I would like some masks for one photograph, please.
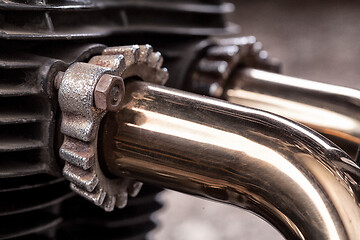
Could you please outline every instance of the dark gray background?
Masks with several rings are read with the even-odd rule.
[[[271,55],[280,59],[284,66],[283,71],[286,74],[318,81],[327,82],[352,87],[360,88],[360,82],[357,80],[360,75],[360,1],[312,1],[308,0],[298,1],[292,1],[279,0],[275,1],[237,1],[236,12],[230,16],[230,20],[239,23],[243,28],[242,34],[256,36],[259,41],[263,42],[265,49],[269,51]]]
[[[242,27],[242,35],[255,35],[259,41],[263,42],[265,49],[269,51],[270,55],[279,58],[283,64],[283,73],[294,76],[356,88],[360,89],[360,83],[358,79],[360,75],[360,1],[293,1],[278,0],[276,1],[241,1],[235,2],[237,9],[235,13],[230,16],[231,21],[239,23]],[[217,240],[221,239],[272,240],[282,239],[279,233],[266,223],[258,218],[246,212],[232,207],[203,200],[168,191],[161,196],[166,204],[165,208],[158,216],[163,223],[153,238],[159,240]]]

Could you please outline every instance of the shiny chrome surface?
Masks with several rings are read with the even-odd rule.
[[[325,135],[354,157],[360,142],[360,91],[344,87],[337,86],[271,73],[264,71],[248,68],[243,70],[239,70],[233,77],[233,84],[225,93],[225,99],[231,102],[269,111],[302,123],[320,132]]]
[[[131,176],[139,180],[154,183],[160,186],[238,206],[247,209],[264,218],[274,226],[288,239],[309,239],[313,240],[332,239],[360,239],[359,185],[360,169],[354,164],[348,155],[331,142],[314,131],[292,121],[270,113],[218,100],[141,82],[132,82],[127,85],[122,109],[118,114],[110,113],[102,123],[100,142],[103,146],[102,156],[105,161],[103,168],[117,176]]]

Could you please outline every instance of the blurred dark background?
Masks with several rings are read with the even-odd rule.
[[[360,1],[313,1],[309,0],[297,1],[278,0],[274,1],[266,1],[254,0],[252,1],[232,1],[236,6],[236,11],[229,17],[230,21],[238,23],[242,26],[242,35],[253,35],[264,44],[264,48],[274,57],[279,58],[283,65],[283,74],[360,89],[360,83],[359,79],[360,73]],[[168,191],[161,196],[167,206],[158,216],[162,223],[158,232],[154,234],[154,239],[161,240],[217,240],[221,239],[272,240],[284,239],[272,227],[260,219],[246,212],[233,207],[226,206]]]
[[[269,51],[270,55],[279,58],[283,64],[283,73],[289,75],[351,87],[359,88],[360,64],[360,1],[338,1],[332,0],[328,1],[322,0],[313,1],[309,0],[295,1],[278,0],[274,1],[233,1],[237,9],[230,17],[230,21],[238,23],[242,26],[242,35],[253,35],[264,44],[265,49]]]

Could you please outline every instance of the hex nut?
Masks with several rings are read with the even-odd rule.
[[[99,80],[97,84],[96,83],[94,98],[95,106],[100,109],[110,111],[116,111],[120,110],[120,104],[125,94],[125,88],[123,80],[121,77],[107,74],[104,74]]]

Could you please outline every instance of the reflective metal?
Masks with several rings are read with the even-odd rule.
[[[316,132],[297,123],[270,113],[164,87],[142,82],[133,82],[128,84],[122,110],[118,114],[110,113],[103,121],[100,142],[103,146],[102,156],[105,161],[103,168],[108,170],[112,175],[133,177],[139,180],[154,183],[160,186],[234,205],[247,209],[266,219],[288,239],[308,239],[312,240],[333,239],[360,239],[360,229],[359,186],[356,182],[360,181],[360,170],[345,152]]]
[[[248,68],[238,71],[233,77],[233,83],[225,93],[225,99],[231,102],[269,111],[302,123],[322,133],[336,143],[351,155],[354,156],[360,143],[360,91],[344,87],[310,81],[254,69]]]

